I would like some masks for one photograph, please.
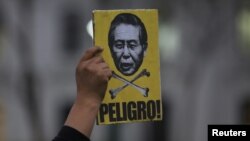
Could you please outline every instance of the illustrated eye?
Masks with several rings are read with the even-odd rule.
[[[137,46],[137,44],[135,43],[131,43],[128,45],[130,49],[135,49]]]
[[[136,46],[137,45],[131,44],[130,43],[129,48],[134,49]]]
[[[121,43],[116,43],[115,46],[116,48],[121,49],[123,48],[123,44]]]
[[[136,49],[137,45],[138,47],[138,44],[136,40],[132,40],[127,42],[129,48],[133,50]]]

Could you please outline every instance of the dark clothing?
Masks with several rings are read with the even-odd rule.
[[[59,133],[58,134],[53,140],[54,141],[90,141],[89,138],[84,135],[75,129],[68,126],[63,126]]]

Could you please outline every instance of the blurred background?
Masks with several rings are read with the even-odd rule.
[[[81,55],[85,49],[92,46],[92,39],[87,30],[88,24],[92,16],[92,9],[120,9],[155,8],[159,10],[159,38],[161,58],[161,66],[162,96],[164,107],[164,119],[160,122],[137,123],[106,126],[95,126],[91,137],[92,141],[207,141],[207,124],[250,124],[250,0],[143,0],[139,1],[129,0],[124,1],[110,0],[0,0],[0,141],[47,141],[52,139],[62,126],[76,94],[75,77],[75,68]]]

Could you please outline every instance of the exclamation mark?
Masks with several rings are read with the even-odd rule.
[[[157,114],[157,118],[161,118],[161,105],[160,100],[157,100],[156,103],[156,108]]]

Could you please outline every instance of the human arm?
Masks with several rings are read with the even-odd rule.
[[[72,128],[89,138],[91,134],[99,107],[102,101],[107,88],[107,85],[112,73],[108,66],[103,59],[99,54],[104,50],[98,47],[94,47],[87,50],[81,59],[76,69],[76,74],[77,94],[76,99],[72,107],[65,123],[65,126]]]

